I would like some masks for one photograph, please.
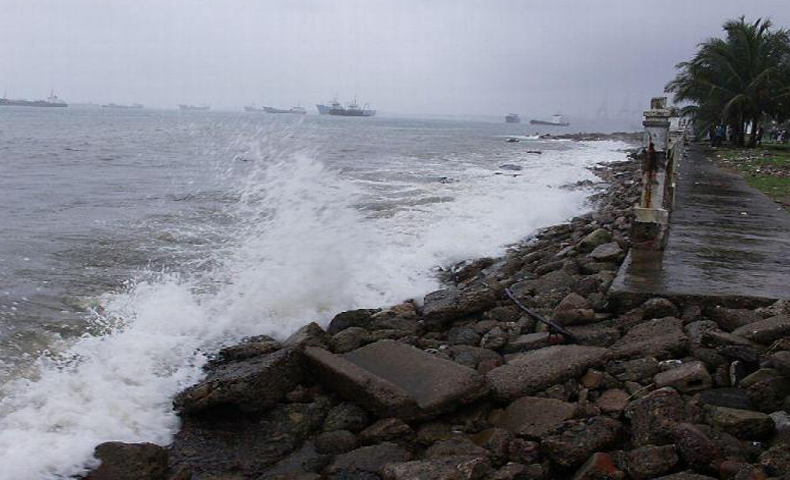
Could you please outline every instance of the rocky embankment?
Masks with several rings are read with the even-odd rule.
[[[760,310],[712,308],[653,298],[631,310],[620,311],[608,301],[607,290],[628,250],[631,209],[640,191],[637,159],[596,168],[609,187],[595,196],[597,211],[543,231],[502,258],[480,258],[447,271],[447,288],[427,295],[420,306],[409,302],[381,309],[338,313],[325,330],[316,324],[307,325],[282,343],[262,336],[225,349],[208,366],[205,380],[181,393],[174,401],[184,423],[171,445],[104,443],[95,450],[102,464],[87,477],[91,479],[182,480],[191,479],[370,480],[661,479],[674,480],[790,478],[790,319],[788,305],[779,304]],[[579,341],[574,345],[561,335],[554,335],[505,295],[506,287],[525,307],[564,326]]]

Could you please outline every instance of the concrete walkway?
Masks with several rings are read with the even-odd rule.
[[[750,187],[740,175],[724,171],[714,165],[705,152],[706,146],[691,145],[680,167],[675,207],[670,220],[670,236],[665,252],[632,251],[621,267],[612,287],[614,298],[626,304],[651,296],[685,297],[708,303],[727,305],[762,304],[767,300],[790,299],[790,215],[762,193]]]

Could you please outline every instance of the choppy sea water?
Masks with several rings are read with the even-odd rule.
[[[434,268],[469,258],[496,254],[538,229],[583,213],[590,190],[562,188],[575,182],[595,178],[585,167],[624,158],[624,143],[547,141],[529,137],[535,127],[479,122],[382,118],[348,118],[208,112],[123,111],[6,108],[0,111],[0,464],[0,478],[62,478],[85,470],[95,445],[106,440],[168,442],[179,424],[170,404],[172,395],[200,378],[204,354],[249,335],[268,334],[281,339],[309,321],[325,322],[342,310],[381,306],[419,297],[439,287]],[[509,136],[520,136],[520,143],[504,142]]]

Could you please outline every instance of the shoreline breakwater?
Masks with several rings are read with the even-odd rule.
[[[178,394],[174,403],[183,423],[171,445],[103,443],[94,452],[101,463],[85,477],[91,479],[262,479],[388,479],[665,479],[678,480],[781,478],[790,468],[790,417],[785,413],[790,395],[790,307],[782,302],[763,309],[715,308],[653,297],[626,312],[609,300],[608,289],[629,249],[633,209],[641,190],[641,161],[635,156],[626,161],[599,165],[593,169],[607,186],[591,197],[595,211],[541,231],[500,258],[483,258],[459,264],[444,272],[445,288],[426,295],[423,302],[338,313],[325,329],[313,322],[281,342],[262,335],[221,350],[207,366],[204,380]],[[534,314],[563,326],[577,342],[551,332]],[[532,313],[524,311],[506,295],[505,288]]]

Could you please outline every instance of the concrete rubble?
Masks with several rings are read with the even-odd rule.
[[[462,480],[619,480],[790,479],[790,318],[784,305],[754,310],[748,305],[710,306],[679,298],[655,298],[628,303],[611,301],[609,288],[630,247],[629,234],[641,178],[638,159],[593,168],[606,183],[597,187],[594,212],[543,230],[502,256],[461,263],[443,272],[444,288],[426,295],[423,301],[338,313],[325,329],[314,322],[280,342],[260,336],[222,350],[206,366],[206,378],[178,395],[173,403],[182,425],[169,446],[107,442],[95,450],[101,465],[86,475],[88,479],[187,480]],[[504,295],[506,287],[530,310],[568,328],[579,340],[579,345],[549,331]]]

